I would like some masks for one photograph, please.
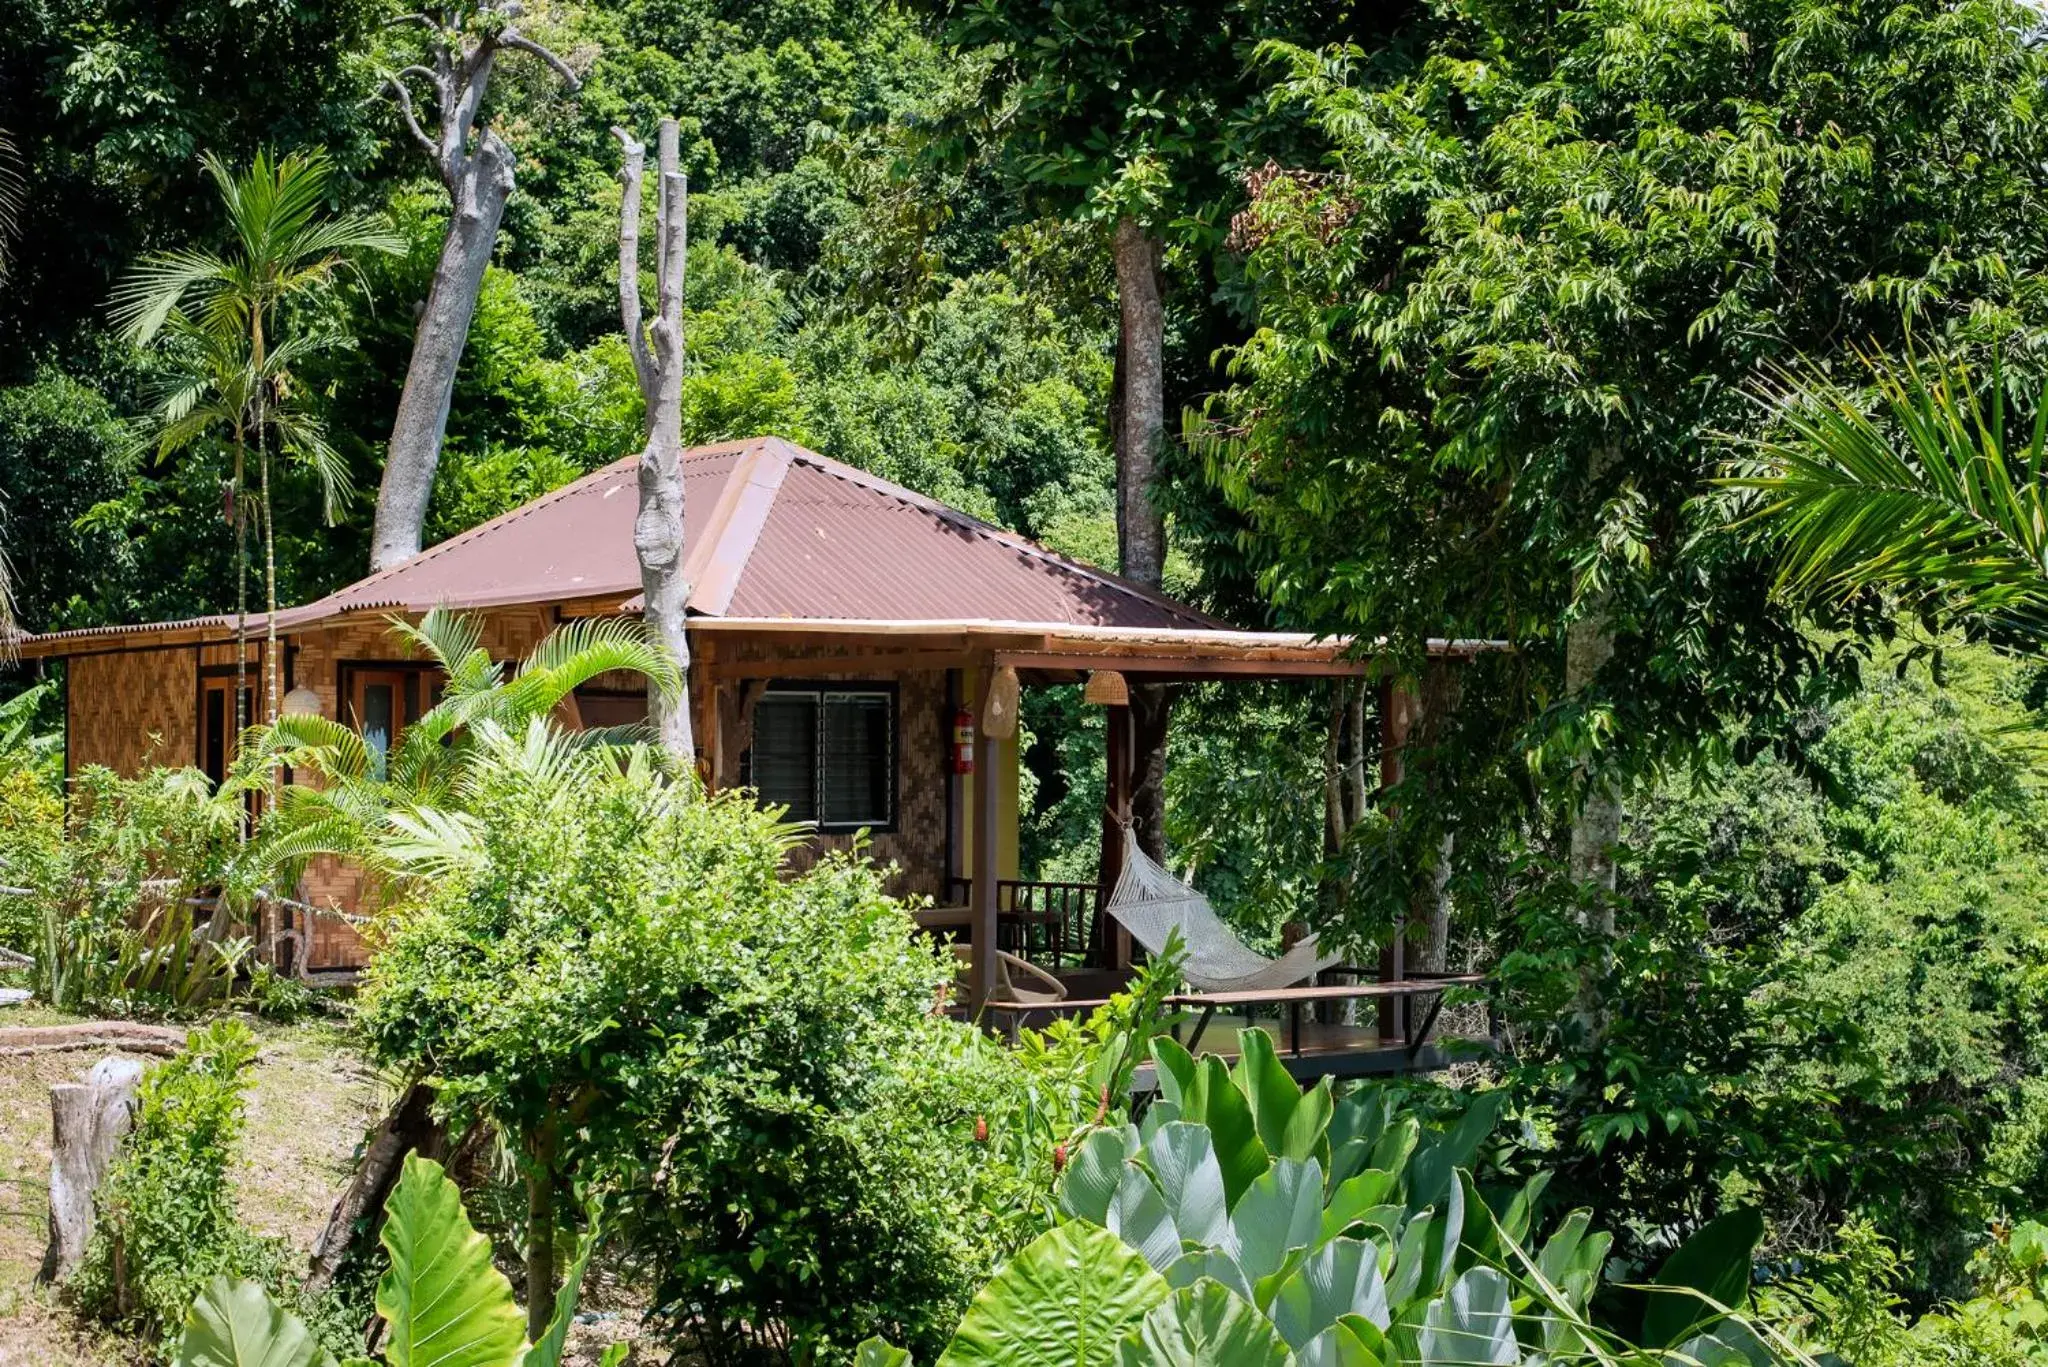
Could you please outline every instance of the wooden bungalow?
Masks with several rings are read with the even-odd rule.
[[[1343,641],[1234,629],[1187,606],[891,483],[772,437],[707,445],[686,452],[692,695],[702,771],[714,787],[748,786],[813,828],[812,851],[844,846],[863,830],[901,895],[930,899],[929,926],[965,938],[969,999],[985,1006],[998,992],[997,944],[1035,953],[1057,974],[1114,973],[1129,963],[1129,943],[1099,913],[1122,860],[1116,818],[1129,810],[1130,712],[1120,701],[1127,681],[1351,675],[1368,668]],[[635,460],[625,459],[334,593],[278,614],[286,711],[316,711],[389,738],[433,703],[434,673],[395,638],[387,619],[445,606],[477,614],[493,654],[514,661],[565,619],[638,612],[640,583],[630,532],[637,506]],[[211,617],[24,637],[21,656],[64,660],[67,771],[95,763],[129,773],[149,763],[192,763],[218,778],[234,755],[234,618]],[[1108,795],[1101,880],[1093,884],[1039,884],[1018,878],[1016,688],[1093,678],[1110,707]],[[573,725],[611,724],[645,716],[639,681],[623,679],[581,689],[569,709]],[[318,916],[304,930],[305,958],[315,970],[360,965],[364,946],[344,919]],[[330,860],[309,870],[297,898],[347,912],[361,893],[354,871]],[[248,680],[261,689],[264,620],[249,621]],[[1397,957],[1380,976],[1402,978]]]

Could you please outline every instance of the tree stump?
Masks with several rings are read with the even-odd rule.
[[[136,1061],[109,1057],[92,1067],[83,1083],[58,1083],[51,1088],[52,1127],[52,1161],[49,1194],[49,1241],[39,1279],[47,1283],[66,1279],[78,1268],[95,1227],[95,1193],[106,1176],[121,1141],[132,1125],[145,1066]]]

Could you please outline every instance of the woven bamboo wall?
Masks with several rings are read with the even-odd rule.
[[[78,657],[67,661],[66,687],[69,716],[67,766],[71,772],[88,765],[104,765],[130,777],[150,764],[190,765],[197,748],[197,654],[191,646]]]

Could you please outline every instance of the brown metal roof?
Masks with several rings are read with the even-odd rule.
[[[1154,592],[1076,561],[891,483],[772,437],[695,447],[684,454],[692,614],[792,623],[838,621],[1029,625],[1046,629],[1216,630],[1223,624]],[[606,467],[315,602],[279,612],[278,628],[292,631],[355,612],[470,608],[594,599],[628,599],[624,610],[637,611],[640,577],[631,534],[637,507],[636,456]],[[218,616],[142,626],[88,629],[25,639],[23,653],[63,655],[87,641],[145,631],[214,636],[232,630],[232,619]]]

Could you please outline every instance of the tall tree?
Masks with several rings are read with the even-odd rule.
[[[687,678],[690,655],[686,629],[686,609],[691,587],[685,573],[685,494],[682,467],[681,400],[685,350],[683,296],[687,249],[687,179],[679,169],[679,133],[675,118],[663,118],[658,132],[655,242],[656,314],[652,327],[644,326],[639,291],[639,232],[645,147],[623,128],[612,130],[624,149],[618,278],[621,321],[645,403],[646,442],[638,464],[639,505],[634,527],[634,543],[642,574],[645,620],[651,636],[663,645],[675,661],[680,682],[671,689],[649,676],[649,711],[664,750],[684,765],[694,762],[694,741]]]
[[[456,377],[483,279],[515,180],[515,154],[488,120],[485,104],[494,64],[502,51],[526,52],[549,65],[572,93],[580,80],[558,55],[519,32],[520,0],[456,0],[434,15],[412,14],[403,19],[428,30],[431,66],[408,66],[388,81],[407,130],[448,191],[451,213],[444,243],[420,317],[387,453],[372,535],[371,570],[386,569],[418,554]],[[409,83],[418,78],[431,83],[437,118],[436,134],[430,137],[417,116]]]
[[[1108,424],[1116,449],[1118,547],[1123,575],[1150,588],[1162,585],[1167,529],[1155,487],[1167,434],[1167,311],[1164,290],[1168,230],[1177,220],[1198,219],[1224,196],[1233,152],[1226,133],[1263,89],[1248,62],[1257,40],[1274,37],[1309,39],[1351,36],[1355,29],[1349,5],[1315,6],[1291,0],[1208,0],[1168,6],[1143,6],[1096,0],[1050,6],[1034,0],[927,0],[947,23],[948,37],[987,77],[978,102],[978,137],[994,147],[999,163],[1053,212],[1097,222],[1115,267],[1118,325],[1115,388]],[[1132,702],[1136,729],[1134,815],[1142,844],[1161,855],[1167,692],[1157,685],[1135,689]]]
[[[1676,6],[1585,0],[1560,8],[1442,4],[1395,50],[1274,48],[1277,102],[1309,116],[1321,154],[1253,175],[1234,239],[1260,331],[1233,357],[1238,382],[1212,409],[1209,473],[1252,524],[1246,540],[1270,596],[1304,623],[1335,631],[1392,632],[1413,656],[1429,634],[1507,636],[1521,644],[1512,693],[1485,702],[1563,829],[1589,932],[1610,925],[1613,850],[1630,781],[1678,750],[1717,744],[1729,718],[1796,706],[1816,652],[1771,594],[1771,566],[1722,527],[1719,432],[1751,429],[1758,415],[1742,388],[1761,366],[1805,352],[1832,361],[1849,338],[1897,335],[1902,310],[1928,331],[2016,336],[2014,361],[2040,372],[2039,327],[2047,317],[2048,130],[2032,103],[2048,72],[2025,5],[1984,0],[1906,12],[1880,0],[1780,0]]]
[[[246,725],[247,539],[252,519],[263,541],[266,600],[266,720],[275,721],[283,686],[276,630],[277,595],[271,473],[273,447],[308,464],[322,483],[330,522],[347,494],[347,472],[291,383],[292,367],[305,354],[338,339],[314,326],[288,332],[288,308],[327,288],[356,251],[401,252],[404,242],[381,218],[326,212],[332,167],[323,152],[273,157],[261,151],[240,175],[210,153],[202,159],[225,208],[230,246],[219,254],[194,249],[148,256],[132,270],[113,295],[112,317],[127,339],[139,345],[167,335],[172,343],[172,378],[151,423],[160,459],[210,434],[225,433],[234,462],[226,497],[237,543],[237,730]],[[252,449],[257,470],[256,500],[247,498],[247,468]]]

